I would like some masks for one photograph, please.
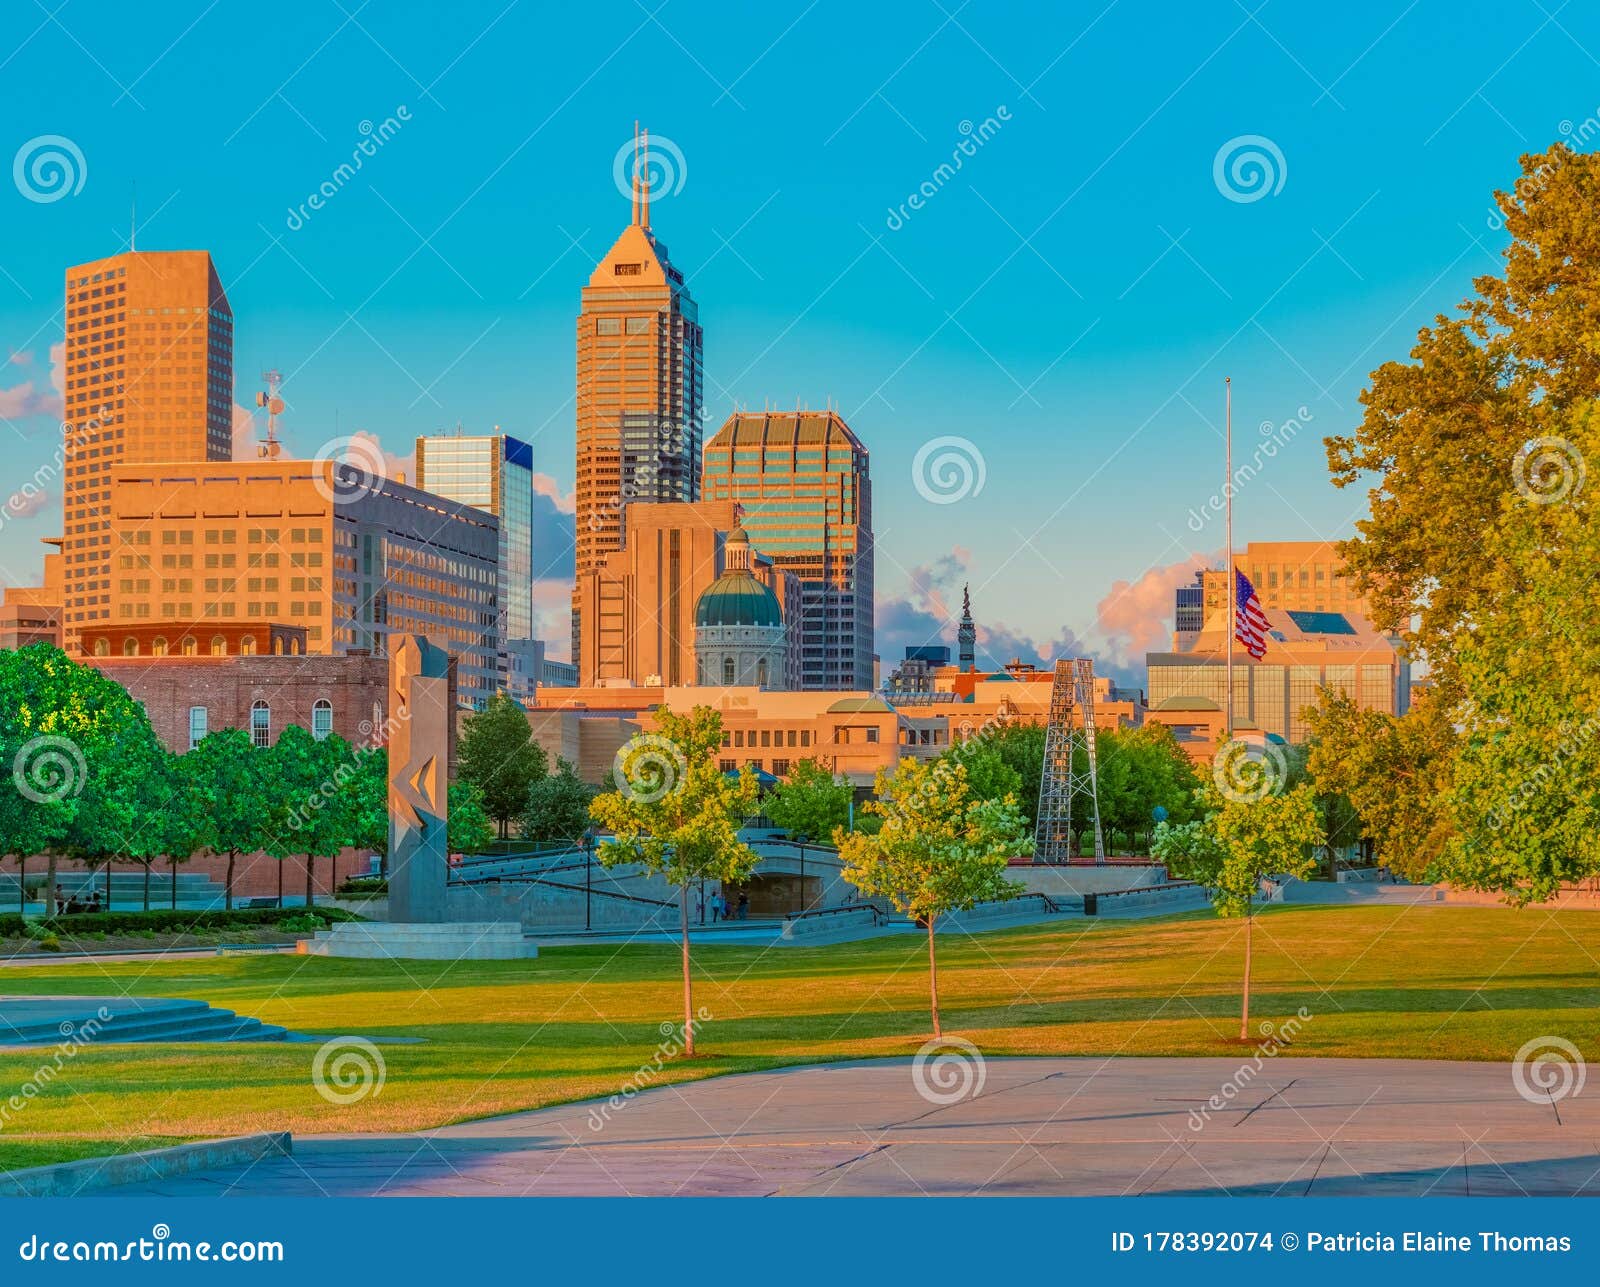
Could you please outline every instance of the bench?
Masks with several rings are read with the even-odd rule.
[[[280,900],[276,897],[268,896],[253,897],[242,900],[237,906],[245,910],[276,908],[280,906]]]

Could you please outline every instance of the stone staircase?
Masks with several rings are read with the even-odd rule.
[[[214,904],[220,908],[225,898],[224,887],[204,873],[179,870],[177,881],[177,901],[182,908]],[[112,910],[135,910],[143,905],[144,875],[137,871],[114,871],[111,875]],[[57,871],[57,882],[68,896],[86,896],[96,890],[105,898],[106,878],[104,871],[92,872],[78,868],[69,869],[63,864]],[[151,874],[150,895],[152,908],[168,908],[172,897],[171,869],[159,866]],[[0,911],[15,911],[18,898],[18,876],[13,868],[0,874]],[[41,896],[45,870],[43,860],[37,859],[28,866],[27,878],[30,889],[29,899],[36,902]]]
[[[178,1042],[279,1042],[292,1037],[286,1029],[198,1001],[179,998],[119,997],[0,997],[0,1046],[98,1045],[108,1043]]]

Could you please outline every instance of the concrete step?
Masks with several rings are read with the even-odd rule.
[[[290,1035],[286,1029],[201,1002],[182,998],[124,998],[65,997],[59,998],[0,998],[0,1046],[56,1046],[70,1041],[81,1045],[113,1043],[286,1041]],[[108,1018],[99,1018],[102,1008],[110,1013]]]

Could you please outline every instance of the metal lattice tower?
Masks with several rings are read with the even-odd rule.
[[[1035,862],[1060,864],[1077,857],[1073,828],[1073,799],[1093,818],[1095,864],[1104,864],[1105,854],[1097,791],[1096,736],[1093,703],[1093,667],[1090,659],[1058,659],[1055,664],[1047,727],[1036,833]],[[1081,739],[1084,749],[1084,771],[1075,770],[1073,751]]]

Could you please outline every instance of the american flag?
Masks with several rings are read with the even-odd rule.
[[[1255,588],[1243,572],[1236,569],[1234,636],[1246,649],[1252,658],[1259,660],[1266,652],[1266,635],[1269,625]]]

